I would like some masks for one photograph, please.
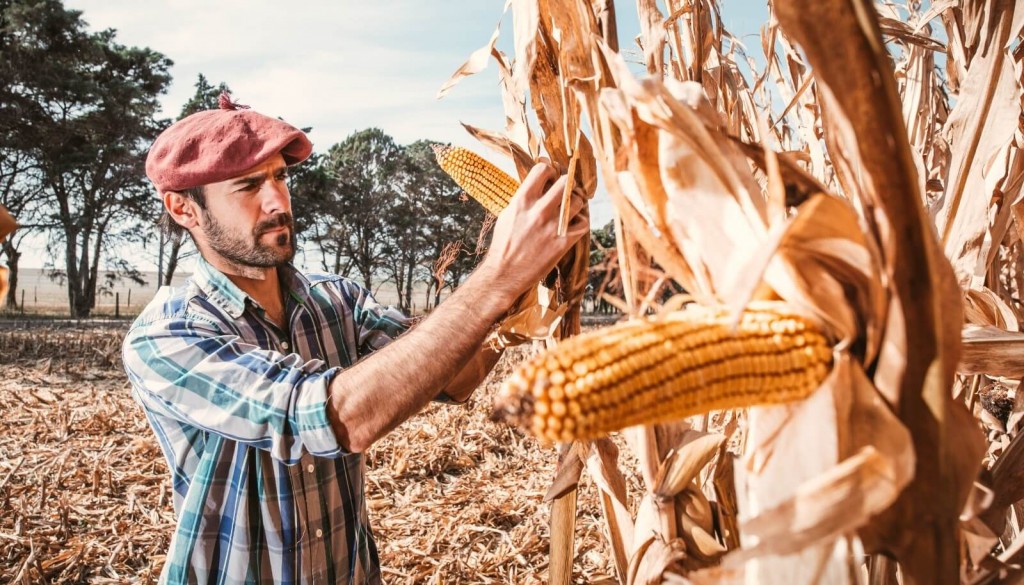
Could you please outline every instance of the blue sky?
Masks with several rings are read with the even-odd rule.
[[[115,28],[119,44],[150,47],[173,60],[173,84],[162,100],[164,116],[176,118],[201,72],[213,83],[225,82],[233,89],[237,100],[269,115],[279,116],[297,126],[314,128],[309,136],[320,153],[357,130],[377,126],[403,144],[426,138],[471,147],[511,171],[509,162],[490,154],[462,129],[460,122],[495,130],[504,126],[496,69],[491,63],[486,70],[463,81],[441,101],[434,99],[439,87],[473,51],[486,43],[502,15],[504,0],[378,0],[294,0],[290,2],[263,0],[167,0],[161,1],[115,0],[65,0],[65,7],[81,11],[93,30]],[[759,51],[755,35],[768,16],[764,0],[724,0],[722,9],[726,27],[742,37],[752,53]],[[621,47],[638,58],[633,39],[639,31],[634,2],[616,2]],[[611,218],[611,205],[601,191],[592,204],[593,224],[602,225]],[[512,14],[505,14],[499,48],[512,53]],[[23,265],[42,266],[42,256],[29,254]]]

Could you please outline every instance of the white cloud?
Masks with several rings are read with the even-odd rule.
[[[378,2],[314,0],[291,3],[231,0],[213,3],[196,0],[141,2],[124,0],[66,0],[67,7],[83,11],[83,18],[95,29],[116,28],[121,44],[152,47],[174,61],[172,86],[162,101],[164,116],[175,117],[189,97],[200,72],[214,83],[227,82],[238,100],[268,114],[279,116],[297,125],[316,128],[317,150],[323,150],[356,130],[377,125],[401,142],[428,137],[418,132],[428,128],[435,131],[434,139],[451,141],[465,133],[458,124],[460,112],[481,112],[483,117],[466,121],[485,126],[500,124],[502,117],[494,70],[483,74],[486,79],[468,81],[440,104],[433,98],[438,88],[474,48],[484,43],[501,13],[502,0],[466,0],[437,3],[409,0]],[[452,129],[437,133],[444,123],[437,120],[447,120]]]
[[[377,126],[403,144],[424,138],[469,146],[511,172],[512,164],[478,145],[459,122],[499,131],[505,124],[495,66],[465,80],[442,100],[435,100],[437,90],[474,50],[486,43],[502,14],[504,0],[386,0],[365,2],[358,0],[223,0],[214,3],[207,0],[65,0],[65,7],[82,11],[92,30],[117,29],[116,41],[124,45],[149,47],[173,60],[171,88],[161,101],[164,117],[175,118],[192,93],[200,72],[213,83],[227,82],[239,102],[302,127],[311,126],[315,150],[323,152],[355,131]],[[594,225],[604,225],[612,215],[607,196],[600,192],[592,207]],[[511,18],[506,14],[499,47],[511,48]],[[42,257],[25,259],[28,265],[42,265]]]

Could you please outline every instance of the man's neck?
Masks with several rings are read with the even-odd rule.
[[[207,258],[207,262],[222,273],[241,290],[249,296],[266,311],[268,318],[280,327],[284,327],[284,306],[283,295],[280,285],[280,276],[276,267],[263,268],[240,265],[221,258]]]

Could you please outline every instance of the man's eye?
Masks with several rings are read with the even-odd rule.
[[[276,175],[276,180],[281,181],[283,181],[289,177],[289,173],[286,171],[282,171]]]

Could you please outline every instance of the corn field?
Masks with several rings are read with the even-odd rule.
[[[616,576],[621,583],[990,583],[1022,580],[1020,425],[1022,238],[1024,159],[1021,154],[1024,8],[1011,1],[870,2],[866,0],[772,1],[757,57],[726,29],[713,0],[638,0],[638,49],[620,48],[614,11],[627,6],[602,0],[512,0],[514,55],[495,49],[499,31],[444,84],[439,96],[495,61],[506,118],[503,129],[466,128],[486,146],[511,158],[520,177],[543,155],[570,178],[571,188],[593,197],[600,179],[615,206],[620,304],[631,320],[576,340],[557,342],[579,333],[578,311],[589,242],[582,242],[559,263],[556,280],[544,283],[506,319],[503,330],[546,342],[549,349],[520,368],[505,385],[495,413],[548,441],[563,441],[551,491],[550,583],[572,583],[578,483],[585,469],[596,486]],[[735,335],[707,336],[699,318],[695,332],[667,335],[664,325],[699,307],[725,318],[728,333],[759,303],[774,303],[799,316],[828,342],[827,368],[807,392],[772,393],[777,377],[807,370],[783,355],[785,340],[758,346]],[[602,433],[620,429],[637,468],[623,465],[619,447]],[[662,305],[654,301],[670,281],[687,291]],[[641,477],[639,504],[631,507],[627,477]]]
[[[1024,7],[1011,0],[906,0],[901,2],[772,0],[758,47],[746,46],[725,28],[715,0],[637,0],[636,6],[604,0],[509,0],[514,52],[497,50],[498,31],[442,86],[441,96],[493,62],[498,72],[504,127],[466,127],[483,145],[509,157],[521,179],[542,156],[570,177],[570,189],[592,198],[601,184],[615,206],[617,299],[626,321],[581,334],[579,309],[587,282],[589,241],[582,240],[535,290],[521,299],[498,328],[500,342],[537,347],[515,349],[469,409],[432,409],[381,441],[369,458],[368,506],[377,518],[385,576],[391,583],[458,582],[677,584],[983,584],[1024,582],[1024,447],[1022,441],[1024,354],[1024,154]],[[0,368],[0,575],[4,582],[153,582],[159,573],[173,521],[159,450],[120,379],[111,380],[119,338],[106,332],[0,332],[0,353],[19,356]],[[642,33],[628,44],[617,37],[615,10],[636,9]],[[0,207],[0,240],[14,224]],[[687,292],[660,302],[670,284]],[[433,441],[453,427],[457,437]]]

